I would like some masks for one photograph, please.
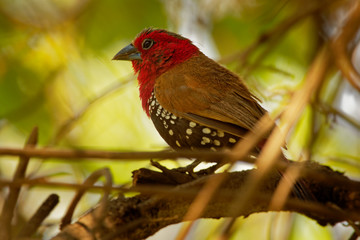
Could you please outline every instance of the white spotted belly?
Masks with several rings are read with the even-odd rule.
[[[149,105],[149,112],[152,120],[157,130],[164,140],[174,149],[210,149],[215,151],[221,148],[233,146],[239,139],[239,137],[233,135],[216,129],[201,125],[193,121],[177,116],[163,108],[156,99],[153,93],[152,94],[148,101]]]

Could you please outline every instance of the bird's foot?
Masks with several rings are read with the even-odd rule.
[[[209,175],[214,174],[216,170],[217,170],[225,164],[226,163],[219,162],[214,165],[210,166],[209,168],[203,169],[197,172],[198,175],[201,176]]]
[[[168,178],[177,184],[182,184],[193,180],[194,178],[192,175],[182,169],[177,168],[173,169],[169,169],[162,165],[158,162],[151,160],[151,165],[162,171],[163,174]]]
[[[195,173],[194,170],[201,162],[200,160],[194,160],[192,163],[184,167],[180,167],[175,169],[174,170],[184,173],[189,173],[187,174],[193,175]]]
[[[195,172],[194,170],[202,161],[197,159],[192,163],[184,167],[174,169],[172,169],[189,175],[194,179],[195,179],[208,175],[215,173],[215,171],[219,168],[225,164],[219,163],[218,163],[208,168],[199,170]]]
[[[208,175],[212,174],[222,165],[218,164],[214,165],[209,168],[200,170],[200,171],[195,172],[194,170],[201,162],[201,160],[196,160],[190,164],[184,167],[175,168],[173,169],[169,169],[162,165],[158,162],[151,160],[151,165],[162,171],[164,175],[165,175],[170,179],[175,182],[175,183],[180,184]]]

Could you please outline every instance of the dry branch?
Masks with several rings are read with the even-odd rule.
[[[184,217],[196,195],[204,185],[210,177],[226,174],[226,179],[222,184],[217,193],[211,200],[200,218],[245,217],[254,213],[271,211],[269,204],[272,196],[281,178],[276,171],[271,172],[261,184],[258,192],[239,212],[229,211],[229,202],[234,200],[233,195],[242,194],[244,184],[249,175],[259,170],[254,169],[240,172],[221,173],[204,177],[179,185],[175,185],[170,181],[166,182],[174,188],[166,194],[142,194],[129,198],[120,197],[110,200],[105,219],[101,225],[93,213],[95,209],[83,216],[75,223],[67,226],[53,239],[57,240],[72,239],[143,239],[153,234],[159,230],[171,224],[182,222]],[[281,210],[301,213],[317,221],[322,225],[333,224],[347,220],[360,221],[360,183],[349,179],[338,172],[333,171],[328,167],[309,162],[305,163],[291,163],[292,165],[301,167],[304,171],[300,180],[305,181],[309,187],[308,191],[317,198],[317,202],[304,201],[297,199],[292,194]],[[156,184],[164,184],[163,178],[169,176],[169,172],[159,178],[159,173],[146,169],[141,169],[135,172],[137,184],[141,186],[150,183],[156,190]]]
[[[9,193],[3,205],[0,218],[0,239],[7,240],[12,238],[11,233],[11,224],[15,211],[16,204],[20,193],[21,187],[13,187],[9,189]],[[13,177],[13,181],[16,181],[17,179],[21,179],[25,177],[26,170],[30,160],[30,158],[26,156],[20,156],[18,165],[15,172]],[[33,148],[37,144],[38,138],[38,130],[36,126],[32,131],[24,147],[25,150]]]
[[[35,213],[23,227],[22,227],[17,236],[18,239],[29,238],[34,234],[44,220],[51,212],[56,206],[58,204],[59,200],[59,196],[55,194],[51,194],[41,205]]]

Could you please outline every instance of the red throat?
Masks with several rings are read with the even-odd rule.
[[[142,60],[133,60],[132,63],[135,73],[138,73],[138,79],[140,95],[142,106],[147,115],[150,116],[148,106],[148,100],[153,92],[156,79],[162,74],[170,69],[174,66],[183,62],[195,55],[199,54],[199,49],[193,45],[191,41],[179,35],[168,32],[164,30],[159,30],[147,29],[140,33],[133,43],[140,53]],[[151,39],[155,42],[151,48],[146,50],[142,49],[142,42],[146,39]]]
[[[139,86],[139,90],[140,98],[142,103],[142,107],[148,116],[150,117],[148,99],[149,99],[154,88],[156,76],[152,71],[148,71],[144,69],[142,71],[139,61],[132,61],[132,63],[135,73],[138,73],[138,78],[137,76]]]

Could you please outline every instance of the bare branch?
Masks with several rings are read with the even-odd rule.
[[[332,47],[331,49],[337,66],[341,71],[343,75],[349,82],[354,88],[360,91],[360,74],[356,70],[351,62],[347,49],[354,37],[358,31],[360,24],[360,3],[357,1],[353,1],[353,5],[349,14],[347,21],[336,36],[333,37],[330,42]]]
[[[184,217],[196,195],[183,195],[175,194],[179,191],[188,190],[198,194],[204,185],[210,176],[198,179],[175,187],[167,193],[159,194],[141,194],[131,198],[120,197],[109,201],[109,208],[102,229],[94,229],[96,222],[92,211],[82,217],[75,223],[67,226],[53,239],[57,240],[70,239],[81,239],[95,236],[99,239],[143,239],[153,234],[163,227],[184,221]],[[338,172],[334,172],[330,168],[313,163],[298,163],[308,172],[314,171],[325,176],[321,180],[307,176],[303,178],[311,188],[312,194],[318,198],[316,202],[298,200],[292,195],[286,202],[281,211],[291,211],[303,214],[317,221],[323,225],[336,223],[347,220],[360,221],[360,193],[358,189],[351,189],[347,187],[355,184],[359,186],[359,182],[352,181]],[[242,192],[247,178],[258,170],[254,169],[246,171],[229,173],[221,173],[216,175],[227,175],[226,179],[208,204],[204,212],[197,218],[244,217],[254,213],[271,211],[276,209],[269,209],[270,200],[281,178],[276,171],[268,175],[260,185],[258,194],[254,195],[239,212],[233,212],[228,203],[234,200],[234,195]],[[334,185],[328,183],[331,179],[335,181],[340,178],[349,184]],[[148,176],[152,174],[147,172]]]
[[[10,187],[9,194],[6,199],[2,209],[2,213],[0,217],[0,239],[5,239],[3,240],[11,239],[11,224],[14,213],[15,208],[20,192],[21,186],[16,187]],[[25,174],[30,158],[26,156],[20,156],[19,162],[13,177],[14,182],[15,180],[24,178]],[[25,142],[24,150],[33,148],[37,144],[38,136],[38,129],[35,127],[32,131],[26,143]]]
[[[30,218],[26,225],[24,225],[17,236],[17,238],[22,238],[31,237],[36,231],[39,227],[43,221],[57,205],[59,201],[59,196],[55,194],[51,194],[42,204],[38,209],[34,215]]]
[[[95,184],[98,179],[103,176],[106,178],[106,182],[105,186],[108,188],[104,188],[104,194],[101,203],[98,207],[98,222],[101,222],[103,219],[103,215],[107,207],[107,200],[109,196],[110,192],[110,189],[108,189],[112,186],[113,180],[112,182],[112,177],[109,169],[108,168],[104,168],[98,170],[94,172],[85,180],[84,184],[88,184],[92,185]],[[78,190],[71,203],[69,206],[67,211],[62,219],[61,226],[60,224],[60,229],[62,229],[71,222],[74,210],[81,198],[84,194],[86,189],[82,188],[83,189],[78,189]]]
[[[202,161],[216,162],[221,161],[218,159],[229,158],[233,157],[229,151],[221,151],[217,152],[209,151],[192,151],[188,150],[180,151],[162,151],[140,152],[121,152],[107,151],[85,150],[64,150],[48,148],[38,149],[33,148],[33,149],[5,148],[0,148],[0,156],[15,156],[32,157],[36,157],[44,159],[55,158],[61,159],[61,161],[71,160],[76,159],[79,161],[93,159],[106,161],[110,159],[115,159],[124,161],[128,161],[136,159],[139,160],[148,161],[148,159],[167,159],[190,158],[198,158],[205,159]],[[247,158],[242,159],[247,162],[253,163],[253,159]]]

